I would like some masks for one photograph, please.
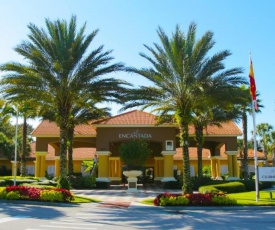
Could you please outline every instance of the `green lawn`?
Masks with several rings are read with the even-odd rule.
[[[260,191],[259,194],[259,199],[257,203],[256,200],[256,194],[255,190],[250,192],[236,193],[228,194],[228,197],[232,198],[237,200],[238,205],[244,205],[242,206],[249,205],[247,206],[251,205],[255,206],[259,205],[260,206],[264,206],[268,205],[271,206],[275,206],[275,197],[271,200],[270,201],[270,197],[269,192],[265,191]],[[275,194],[273,194],[274,196],[275,196]]]

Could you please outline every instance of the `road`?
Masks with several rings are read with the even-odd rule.
[[[167,208],[139,205],[121,206],[96,204],[94,203],[76,205],[68,204],[64,204],[48,206],[41,204],[32,205],[25,203],[16,203],[0,202],[0,230],[52,230],[69,229],[92,230],[102,230],[147,229],[163,229],[167,230],[172,229],[194,230],[201,229],[205,230],[209,229],[213,230],[232,229],[236,230],[261,229],[269,230],[275,228],[275,207],[165,207]]]

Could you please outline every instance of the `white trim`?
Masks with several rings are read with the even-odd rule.
[[[161,179],[161,182],[176,181],[177,180],[173,177],[164,177]]]
[[[176,154],[176,151],[162,151],[161,154],[164,155],[172,155]]]
[[[236,151],[226,151],[224,152],[228,155],[237,155],[238,153],[237,149]]]
[[[104,156],[110,156],[111,154],[111,152],[109,151],[97,151],[94,153],[100,156],[106,155]]]
[[[111,182],[110,178],[104,177],[99,177],[95,179],[97,180],[95,181],[100,182]]]
[[[123,179],[119,177],[110,177],[110,180],[113,181],[121,181]]]

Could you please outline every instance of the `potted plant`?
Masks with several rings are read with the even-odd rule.
[[[151,151],[147,142],[143,140],[133,140],[128,142],[122,143],[119,149],[120,157],[123,163],[124,163],[123,170],[123,174],[128,177],[127,182],[128,180],[128,191],[136,192],[137,190],[137,176],[141,176],[143,167],[144,166],[147,159]]]

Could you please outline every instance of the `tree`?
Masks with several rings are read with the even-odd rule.
[[[170,38],[166,35],[162,28],[159,27],[157,32],[162,45],[154,44],[154,48],[144,45],[152,55],[151,57],[143,53],[139,54],[151,63],[153,67],[137,69],[132,67],[128,68],[129,72],[136,73],[146,78],[152,82],[154,86],[141,86],[134,90],[129,91],[128,101],[125,104],[124,109],[140,106],[144,109],[152,107],[152,112],[158,113],[159,117],[159,123],[166,122],[168,117],[172,115],[174,121],[180,128],[180,132],[181,143],[183,150],[183,193],[192,193],[192,187],[190,173],[189,150],[189,133],[188,129],[192,121],[193,114],[196,106],[202,103],[200,95],[214,87],[218,87],[216,83],[227,82],[230,87],[247,82],[237,75],[243,72],[241,68],[233,68],[225,71],[223,61],[232,54],[227,50],[222,51],[217,53],[212,56],[208,54],[215,43],[213,40],[213,33],[208,31],[200,39],[196,40],[196,24],[191,22],[186,36],[180,29],[178,25]]]
[[[74,105],[71,112],[69,120],[68,130],[68,139],[67,143],[68,153],[68,174],[71,175],[74,173],[73,162],[73,150],[74,132],[75,126],[81,124],[88,124],[90,121],[108,116],[110,116],[110,109],[108,108],[99,108],[95,107],[95,104],[97,104],[89,99],[84,103],[84,102],[78,105]],[[47,108],[43,108],[43,110],[41,114],[44,120],[46,120],[55,121],[55,116],[56,112],[54,110],[50,110]]]
[[[257,134],[261,137],[261,141],[263,149],[263,152],[266,159],[264,163],[265,166],[269,165],[268,164],[267,152],[269,143],[271,138],[270,137],[270,133],[273,129],[273,126],[267,123],[261,123],[256,126],[256,130]]]
[[[247,126],[248,114],[252,114],[252,110],[251,105],[252,107],[252,102],[250,93],[250,89],[247,86],[243,85],[240,88],[240,93],[244,94],[243,95],[239,101],[238,105],[235,107],[239,109],[238,110],[237,114],[239,115],[242,122],[243,142],[243,158],[241,161],[241,174],[244,179],[248,179],[249,178],[248,171],[248,140],[247,136],[248,136]],[[261,100],[257,99],[258,109],[258,110],[254,112],[260,113],[260,108],[264,107],[261,104]],[[258,99],[259,97],[259,93],[257,93],[256,95]]]
[[[12,108],[6,102],[4,99],[0,99],[0,153],[10,158],[11,158],[14,152],[14,146],[13,139],[15,132],[15,131],[14,127],[10,124],[11,112]]]
[[[123,94],[124,87],[127,82],[110,77],[104,77],[104,75],[118,71],[123,70],[123,65],[120,63],[109,64],[113,59],[110,55],[112,51],[103,51],[103,45],[87,53],[91,43],[98,32],[98,29],[85,36],[86,23],[77,32],[76,23],[76,17],[73,15],[68,24],[65,20],[52,21],[45,19],[46,29],[40,29],[32,23],[28,25],[30,32],[28,41],[24,41],[15,48],[15,51],[25,59],[27,64],[23,64],[15,62],[7,63],[1,66],[1,71],[9,72],[3,76],[1,83],[4,95],[10,100],[21,98],[28,101],[36,101],[41,105],[47,105],[55,111],[55,121],[60,129],[60,176],[63,182],[67,174],[66,166],[67,162],[67,151],[68,131],[73,105],[82,98],[90,98],[94,101],[111,101],[118,100]]]

